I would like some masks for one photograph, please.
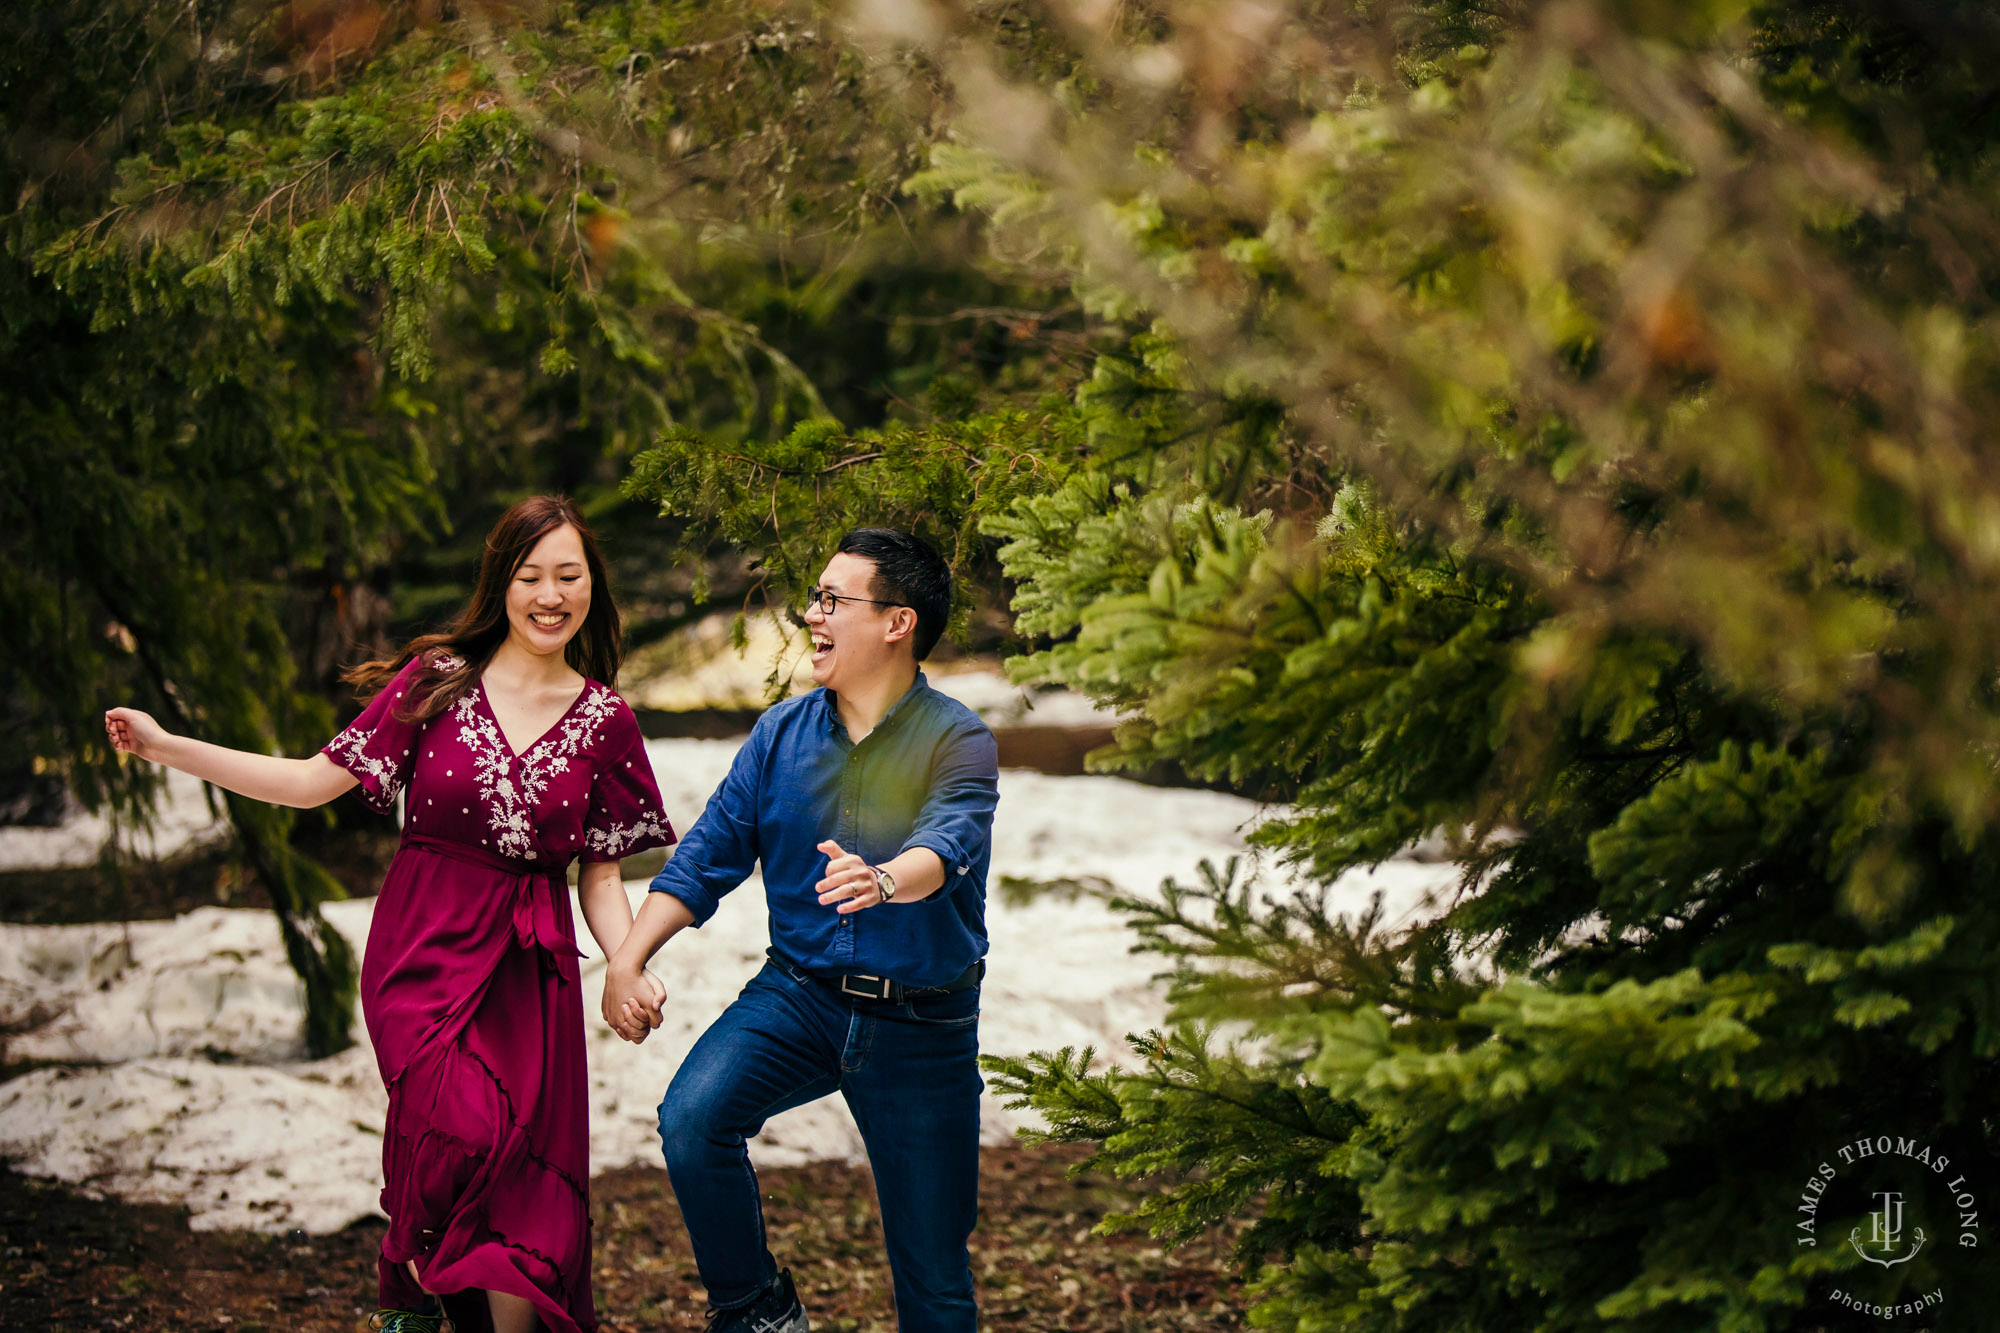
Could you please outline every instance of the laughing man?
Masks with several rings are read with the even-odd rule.
[[[643,968],[658,947],[686,927],[700,925],[761,860],[772,939],[767,963],[689,1052],[658,1111],[666,1163],[711,1305],[711,1333],[807,1333],[809,1325],[791,1279],[768,1251],[757,1183],[745,1143],[773,1114],[839,1091],[855,1117],[875,1177],[901,1333],[971,1333],[978,1321],[966,1242],[975,1223],[978,1152],[977,1016],[987,939],[983,916],[991,824],[998,798],[994,737],[969,709],[932,689],[918,666],[941,635],[951,605],[951,572],[930,544],[903,532],[863,528],[844,536],[807,599],[815,689],[763,713],[721,785],[659,876],[625,943],[607,965],[604,1016],[629,1039],[660,1023],[661,988]]]

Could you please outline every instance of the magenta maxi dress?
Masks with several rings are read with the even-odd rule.
[[[382,1305],[414,1309],[423,1298],[406,1265],[415,1259],[425,1288],[444,1294],[496,1289],[531,1301],[546,1328],[571,1333],[597,1327],[591,1291],[586,1070],[576,936],[566,881],[569,862],[611,860],[674,842],[633,712],[609,687],[590,681],[565,716],[520,754],[511,753],[479,684],[428,724],[403,723],[395,715],[455,661],[411,662],[323,752],[358,779],[363,800],[385,814],[405,794],[404,835],[377,900],[361,971],[362,1011],[388,1095],[381,1204],[390,1221],[378,1265]],[[484,1298],[449,1302],[455,1319],[474,1329],[487,1323]]]

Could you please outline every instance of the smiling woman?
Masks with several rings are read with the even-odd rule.
[[[559,496],[537,496],[520,502],[502,516],[488,536],[474,595],[446,631],[416,638],[394,657],[363,663],[342,677],[370,695],[380,691],[413,659],[450,657],[454,667],[440,674],[434,691],[398,709],[399,720],[424,723],[450,709],[497,664],[500,676],[489,680],[509,701],[502,714],[519,702],[526,710],[519,723],[532,721],[537,682],[571,700],[584,679],[613,685],[623,654],[622,629],[593,533],[569,500]]]
[[[378,1265],[382,1307],[375,1326],[394,1333],[437,1333],[447,1296],[474,1298],[452,1318],[488,1319],[495,1333],[579,1333],[596,1325],[590,1286],[587,1107],[576,939],[565,884],[567,865],[580,857],[579,896],[590,931],[607,954],[619,948],[633,920],[617,869],[621,857],[674,842],[632,710],[612,690],[622,653],[621,628],[591,532],[566,498],[539,496],[515,505],[489,535],[474,596],[448,629],[347,673],[370,700],[358,719],[310,760],[252,754],[168,734],[143,712],[113,708],[105,717],[113,745],[260,800],[315,806],[353,788],[379,812],[405,802],[404,836],[374,910],[361,976],[362,1010],[390,1101],[383,1139],[387,1228]]]
[[[551,650],[565,646],[571,634],[573,620],[588,615],[592,585],[581,536],[576,528],[566,524],[555,528],[541,539],[515,572],[507,593],[508,623],[528,641]]]

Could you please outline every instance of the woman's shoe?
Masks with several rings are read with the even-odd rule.
[[[452,1326],[440,1309],[433,1313],[394,1309],[380,1309],[370,1318],[369,1327],[377,1333],[450,1333]]]

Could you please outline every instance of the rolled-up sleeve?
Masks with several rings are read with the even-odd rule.
[[[670,894],[688,907],[699,927],[717,911],[721,897],[742,883],[755,867],[758,856],[758,808],[764,761],[770,742],[770,730],[761,719],[734,758],[727,775],[650,886],[650,891]]]
[[[998,798],[996,741],[989,729],[977,722],[955,729],[940,746],[933,766],[929,791],[913,830],[900,849],[928,848],[944,861],[945,884],[935,898],[941,899],[985,859],[990,847],[991,831]]]

